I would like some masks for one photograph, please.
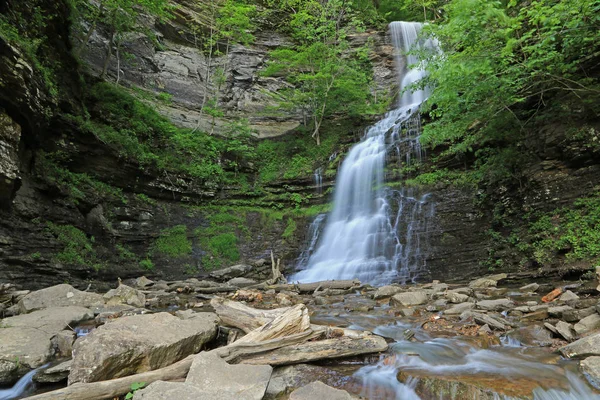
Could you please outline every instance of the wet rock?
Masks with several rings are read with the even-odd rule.
[[[600,356],[593,356],[585,359],[580,362],[580,368],[582,372],[585,376],[591,385],[595,387],[596,389],[600,389]]]
[[[588,316],[592,315],[596,313],[595,307],[590,307],[588,308],[572,310],[568,310],[564,311],[562,317],[565,321],[570,322],[576,322]]]
[[[156,314],[138,315],[120,318],[112,322],[99,327],[83,338],[76,341],[73,352],[73,364],[69,379],[69,384],[77,382],[91,382],[115,378],[134,374],[163,367],[199,351],[203,345],[215,337],[217,330],[218,317],[212,313],[199,313],[193,318],[183,320],[165,312]]]
[[[549,307],[548,310],[548,314],[552,317],[558,318],[562,318],[564,312],[568,311],[573,310],[573,308],[567,305],[563,305],[561,306]]]
[[[72,354],[73,345],[77,337],[77,335],[74,331],[70,330],[64,330],[57,333],[52,339],[52,343],[53,347],[57,353],[66,358],[70,358]]]
[[[577,300],[580,298],[576,294],[569,290],[567,290],[557,299],[560,301],[566,302],[568,301]]]
[[[514,308],[513,311],[515,311],[523,313],[527,313],[531,312],[531,310],[530,306],[519,306]]]
[[[121,284],[116,289],[112,289],[105,294],[104,294],[103,298],[108,306],[120,304],[124,304],[135,307],[145,307],[146,298],[144,294],[137,290],[131,287]]]
[[[241,264],[240,265],[236,265],[226,268],[220,270],[214,271],[210,273],[210,277],[219,281],[226,281],[230,280],[234,278],[242,277],[246,274],[250,272],[253,268],[249,265],[245,265]]]
[[[263,398],[272,373],[272,367],[267,365],[231,365],[222,360],[219,356],[211,352],[204,352],[195,357],[185,383],[202,389],[204,393],[204,398],[209,399],[236,400],[259,400]]]
[[[433,303],[434,306],[439,307],[444,307],[448,305],[448,300],[444,299],[439,299],[434,302]]]
[[[557,335],[559,335],[559,333],[555,326],[548,322],[545,322],[544,325],[544,327],[554,334]]]
[[[11,117],[3,112],[4,110],[0,107],[0,205],[6,204],[10,203],[15,192],[18,188],[20,184],[20,170],[19,147],[21,136],[21,129],[20,125],[13,121]]]
[[[500,311],[514,307],[514,302],[509,299],[498,299],[496,300],[481,300],[476,303],[476,308],[485,310],[490,311]]]
[[[133,400],[189,400],[208,399],[202,389],[183,383],[159,381],[155,381],[143,389],[139,390],[134,393]]]
[[[469,283],[469,288],[479,289],[492,287],[496,287],[498,282],[503,279],[507,279],[507,274],[503,273],[502,274],[498,274],[477,279]]]
[[[533,283],[520,287],[520,290],[528,292],[535,292],[539,289],[540,285],[536,283]]]
[[[457,304],[466,302],[469,298],[470,297],[466,294],[459,293],[455,291],[450,291],[446,292],[445,296],[451,304],[452,303]]]
[[[254,280],[242,277],[239,277],[231,279],[226,283],[229,285],[241,288],[243,288],[257,284],[258,283]]]
[[[324,384],[338,384],[356,371],[357,367],[348,367],[341,371],[324,366],[309,364],[299,364],[281,367],[275,367],[265,394],[264,400],[272,400],[285,398],[285,394],[292,390],[306,385],[317,380],[321,380]]]
[[[55,307],[7,318],[0,321],[0,384],[9,384],[13,382],[28,370],[39,367],[48,361],[54,354],[52,339],[59,332],[82,321],[93,318],[92,312],[87,308],[71,306],[72,307]]]
[[[552,345],[552,334],[546,329],[541,325],[534,324],[513,330],[506,335],[517,340],[521,343],[526,346],[534,346],[547,347]]]
[[[76,306],[89,308],[104,305],[104,301],[101,295],[93,293],[78,290],[67,284],[60,284],[48,288],[32,292],[19,301],[18,305],[22,313],[26,313],[37,310],[53,307],[59,307]]]
[[[384,298],[390,297],[402,291],[402,287],[398,286],[389,285],[387,286],[383,286],[378,288],[373,296],[374,299],[376,300]]]
[[[288,400],[314,400],[318,399],[337,400],[352,400],[352,397],[345,391],[333,388],[319,381],[315,381],[292,392]]]
[[[591,356],[600,356],[600,332],[580,339],[561,348],[559,350],[564,357],[573,358],[579,359],[584,358]]]
[[[143,289],[148,288],[154,285],[156,283],[155,282],[149,279],[144,276],[137,278],[134,283],[138,288],[142,288]]]
[[[587,333],[596,329],[600,328],[600,315],[595,313],[584,318],[574,325],[574,329],[577,334],[580,335]]]
[[[541,321],[548,318],[549,314],[547,310],[543,309],[543,310],[536,311],[528,314],[523,315],[521,318],[522,321]]]
[[[466,311],[473,309],[475,307],[475,303],[467,302],[463,303],[461,303],[454,306],[444,311],[444,314],[449,315],[457,315],[461,314]]]
[[[408,306],[425,304],[428,300],[428,296],[426,292],[422,291],[415,291],[411,292],[399,293],[392,297],[390,301],[390,305],[397,306]]]
[[[562,321],[558,321],[555,327],[555,328],[559,335],[563,337],[567,341],[571,342],[575,340],[575,332],[572,325],[566,322]]]
[[[487,324],[492,328],[498,330],[505,330],[511,325],[505,319],[498,317],[493,317],[489,315],[471,311],[466,311],[461,314],[461,319],[473,318],[477,323],[483,325]]]
[[[43,370],[34,375],[33,380],[39,383],[56,383],[61,382],[66,380],[69,374],[72,362],[72,360],[68,360],[57,365]]]

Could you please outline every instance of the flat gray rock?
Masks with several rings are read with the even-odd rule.
[[[196,387],[182,383],[175,382],[155,381],[143,389],[136,391],[133,398],[135,400],[209,400],[214,398],[205,397],[205,393],[200,389]]]
[[[18,305],[21,312],[25,313],[46,308],[57,307],[77,306],[89,308],[104,305],[104,301],[101,295],[95,293],[80,291],[67,284],[62,284],[32,292],[20,300]]]
[[[390,301],[391,305],[401,306],[405,306],[420,305],[425,304],[429,298],[428,294],[424,291],[415,291],[409,292],[399,293],[393,296]]]
[[[559,350],[564,357],[580,359],[592,356],[600,356],[600,332],[580,339],[561,348]],[[557,326],[558,329],[558,323]]]
[[[495,300],[481,300],[476,303],[476,308],[489,311],[502,311],[514,307],[514,302],[509,299],[497,299]]]
[[[574,325],[574,329],[577,334],[580,335],[587,333],[600,328],[600,315],[596,313],[588,316],[582,319]]]
[[[93,318],[93,313],[87,308],[70,306],[72,307],[55,307],[7,318],[0,321],[0,384],[7,384],[12,383],[29,370],[39,367],[48,361],[54,354],[52,338],[63,330],[75,325],[79,322]]]
[[[202,346],[216,336],[218,317],[213,313],[196,313],[193,318],[184,320],[164,312],[155,314],[137,315],[120,318],[99,327],[86,336],[76,341],[73,351],[73,363],[69,377],[69,384],[77,382],[91,382],[111,379],[135,374],[164,367],[201,350]]]
[[[456,305],[444,311],[444,314],[449,315],[459,315],[466,311],[473,309],[475,307],[475,303],[470,302],[466,302],[464,303],[456,304]]]
[[[593,386],[597,389],[600,389],[600,356],[593,356],[585,359],[580,362],[580,368],[592,386]]]
[[[388,285],[386,286],[382,286],[377,289],[373,296],[373,299],[377,300],[378,299],[390,297],[402,291],[402,288],[399,286]]]
[[[352,400],[352,398],[348,392],[331,387],[319,381],[315,381],[292,392],[288,400]]]

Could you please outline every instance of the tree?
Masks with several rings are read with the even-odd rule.
[[[122,35],[128,32],[135,31],[144,31],[144,27],[138,23],[138,16],[142,14],[147,14],[161,21],[171,18],[173,7],[168,0],[102,0],[96,5],[86,0],[78,0],[76,4],[83,18],[88,21],[89,27],[80,47],[77,49],[76,54],[80,53],[82,49],[86,46],[92,34],[97,28],[98,24],[103,24],[107,26],[109,31],[107,50],[103,67],[100,76],[105,77],[115,45],[119,46],[122,40]]]

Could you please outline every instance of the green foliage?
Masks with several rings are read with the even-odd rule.
[[[113,200],[117,200],[125,204],[127,203],[127,198],[123,195],[122,190],[95,179],[84,173],[76,173],[69,170],[68,167],[61,165],[66,164],[70,161],[67,153],[60,151],[49,153],[42,151],[36,153],[35,171],[38,177],[46,181],[55,185],[62,190],[76,203],[81,200],[87,199],[91,196],[97,196],[104,199]]]
[[[93,236],[89,238],[83,231],[71,225],[58,225],[51,222],[47,222],[47,230],[61,243],[63,247],[62,251],[55,255],[54,260],[57,262],[74,265],[79,265],[91,267],[98,271],[102,265],[93,246],[94,240]]]
[[[156,206],[157,204],[156,200],[153,199],[142,193],[138,193],[137,195],[136,193],[136,198],[140,201],[147,204],[152,206]]]
[[[195,230],[195,234],[198,238],[203,249],[206,253],[202,260],[203,267],[208,270],[224,266],[228,263],[238,261],[240,257],[238,246],[238,235],[249,235],[249,231],[246,225],[245,213],[241,214],[239,210],[217,209],[213,212],[209,212],[205,215],[208,221],[208,226],[204,227],[200,227]]]
[[[353,116],[358,116],[373,110],[381,111],[371,94],[374,90],[364,90],[372,85],[372,71],[368,55],[368,47],[361,49],[353,49],[349,44],[347,37],[349,31],[362,31],[364,27],[363,21],[354,14],[353,3],[340,0],[321,2],[313,0],[299,2],[274,0],[267,3],[273,8],[288,12],[289,23],[285,25],[297,44],[291,47],[273,50],[270,54],[271,59],[264,73],[268,76],[284,76],[294,86],[277,94],[285,97],[280,106],[290,110],[300,110],[306,118],[311,121],[312,136],[319,145],[321,126],[324,119],[337,113]]]
[[[178,225],[171,228],[162,230],[159,238],[157,238],[152,247],[152,253],[175,258],[186,256],[192,253],[192,244],[187,235],[187,227],[184,225]]]
[[[139,262],[139,266],[144,269],[150,271],[154,269],[154,264],[149,257],[140,261]]]
[[[118,244],[115,247],[117,251],[118,256],[121,261],[135,261],[137,260],[137,256],[128,248],[124,245]]]
[[[131,388],[130,392],[127,393],[125,397],[125,400],[130,400],[134,398],[134,394],[136,391],[141,389],[145,387],[146,383],[144,382],[136,382],[132,384],[131,383],[130,390]]]
[[[449,146],[445,153],[449,155],[474,154],[481,166],[489,164],[482,176],[492,182],[504,179],[519,179],[518,173],[523,158],[528,158],[520,146],[526,130],[541,119],[571,114],[572,109],[599,115],[600,85],[598,80],[588,73],[600,52],[600,2],[584,0],[543,0],[532,2],[513,0],[508,2],[467,0],[451,0],[445,7],[444,19],[438,24],[431,24],[425,28],[426,34],[433,35],[441,42],[443,53],[425,54],[430,75],[427,82],[436,88],[428,101],[428,111],[433,120],[424,127],[422,142],[432,147],[440,145]],[[512,164],[505,168],[500,159],[512,159]],[[561,103],[561,107],[555,107],[555,100]]]
[[[287,226],[282,235],[283,240],[288,240],[292,238],[296,231],[297,227],[297,225],[294,219],[290,218],[288,218]]]
[[[203,132],[177,128],[168,120],[160,115],[149,106],[136,99],[121,88],[107,83],[99,83],[92,87],[87,100],[92,118],[71,117],[72,121],[104,142],[115,147],[122,156],[135,160],[144,168],[154,168],[165,171],[169,170],[187,174],[204,182],[208,185],[215,185],[223,179],[224,171],[220,164],[221,154],[224,146],[224,142]]]

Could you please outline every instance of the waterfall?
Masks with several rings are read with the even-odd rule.
[[[323,184],[322,172],[322,168],[320,167],[314,171],[314,176],[316,192],[318,194],[322,194]]]
[[[306,263],[306,267],[290,277],[291,281],[309,282],[333,279],[356,279],[374,284],[413,280],[424,266],[424,258],[420,249],[420,237],[426,223],[420,222],[424,209],[431,210],[426,196],[418,199],[406,190],[394,191],[384,185],[386,158],[390,150],[395,148],[399,159],[404,158],[410,163],[414,159],[420,161],[422,153],[419,141],[420,128],[418,108],[427,97],[427,89],[411,91],[409,86],[425,77],[425,71],[418,66],[418,56],[405,54],[411,49],[436,48],[432,40],[419,40],[418,34],[423,24],[408,22],[393,22],[390,26],[392,40],[396,53],[399,84],[402,94],[399,99],[397,108],[391,111],[381,120],[367,129],[361,141],[352,147],[340,168],[334,193],[334,205],[315,249]]]

